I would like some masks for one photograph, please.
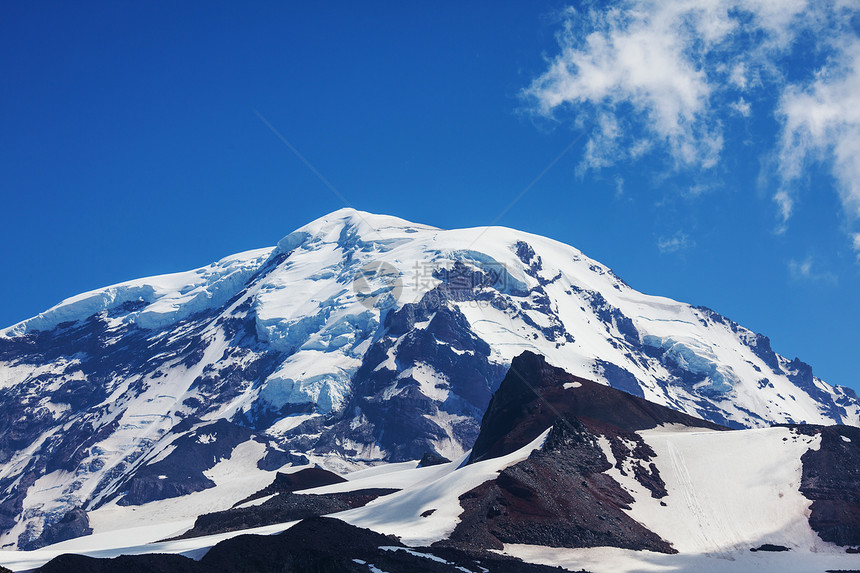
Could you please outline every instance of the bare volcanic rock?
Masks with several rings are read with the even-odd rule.
[[[505,543],[519,543],[558,547],[587,547],[606,546],[671,553],[676,552],[669,543],[624,513],[634,500],[607,472],[612,466],[598,443],[600,437],[608,440],[618,471],[629,473],[658,499],[667,495],[666,487],[654,462],[656,454],[636,432],[666,424],[681,424],[691,427],[723,430],[727,428],[669,409],[616,389],[573,376],[548,364],[542,356],[525,352],[513,360],[510,370],[491,400],[470,458],[469,463],[505,455],[521,448],[551,427],[546,443],[527,459],[502,471],[496,479],[487,482],[461,496],[460,501],[464,510],[455,531],[438,545],[499,550]]]
[[[425,452],[418,464],[418,467],[426,467],[443,464],[452,462],[451,460],[445,457],[433,452]]]
[[[611,466],[599,446],[595,435],[578,419],[569,416],[556,420],[543,447],[535,452],[526,460],[506,469],[494,480],[485,483],[461,496],[460,501],[464,510],[460,517],[460,522],[448,540],[442,541],[438,545],[488,549],[501,549],[505,543],[519,543],[558,547],[589,547],[606,546],[671,553],[676,552],[668,543],[624,513],[633,499],[615,480],[605,473]]]
[[[60,521],[50,526],[45,528],[37,542],[38,545],[48,545],[91,534],[93,531],[89,524],[89,519],[86,511],[80,508],[75,508],[64,515]]]
[[[213,487],[215,483],[207,477],[204,472],[210,469],[223,459],[229,459],[236,446],[251,439],[253,433],[248,429],[224,419],[220,419],[215,422],[198,428],[173,442],[174,449],[162,460],[143,466],[133,474],[121,490],[125,493],[117,500],[117,505],[132,506],[158,500],[178,497]]]
[[[273,482],[265,488],[238,502],[234,506],[238,506],[253,500],[279,493],[291,493],[297,491],[345,482],[345,478],[337,474],[319,467],[312,467],[288,474],[278,472]]]
[[[379,497],[399,491],[395,489],[373,488],[340,493],[313,495],[286,493],[278,494],[258,506],[244,507],[236,507],[223,511],[201,515],[196,520],[193,528],[176,539],[182,539],[232,531],[236,531],[330,514],[363,506]]]
[[[553,424],[556,419],[563,415],[575,416],[587,426],[592,422],[630,432],[653,428],[662,424],[676,423],[689,426],[722,430],[726,428],[648,401],[604,385],[577,377],[548,364],[543,356],[526,351],[514,359],[508,372],[492,399],[483,417],[481,429],[470,456],[469,463],[505,455],[525,446]]]
[[[860,546],[860,428],[849,426],[817,426],[805,425],[795,427],[796,431],[809,435],[821,434],[821,443],[818,449],[811,449],[802,456],[802,476],[800,492],[811,501],[809,524],[821,539],[843,546]]]

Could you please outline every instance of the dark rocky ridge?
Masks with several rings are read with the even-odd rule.
[[[488,344],[474,334],[465,316],[450,302],[480,299],[491,295],[481,290],[483,283],[492,279],[470,272],[468,282],[461,281],[465,271],[461,265],[438,276],[444,283],[425,293],[418,303],[408,303],[385,314],[382,334],[375,339],[353,379],[354,392],[345,412],[360,412],[360,423],[356,424],[352,416],[343,418],[325,431],[314,447],[317,451],[351,453],[339,445],[346,438],[357,443],[376,444],[387,452],[388,461],[418,460],[427,452],[435,453],[433,441],[446,437],[445,431],[429,418],[440,411],[465,417],[454,428],[455,438],[468,448],[478,435],[480,415],[484,412],[493,390],[504,375],[505,367],[490,361],[491,350]],[[400,373],[420,364],[428,366],[447,379],[439,382],[449,391],[449,398],[439,405],[419,391],[420,383],[410,376],[398,377]],[[397,349],[397,370],[380,368],[396,345]],[[416,323],[429,323],[423,328],[415,328]],[[293,432],[299,433],[307,429],[301,426]],[[394,394],[389,390],[392,385],[397,385]]]
[[[89,523],[89,519],[87,514],[82,508],[75,508],[65,514],[59,522],[45,528],[36,543],[42,545],[49,545],[86,535],[90,535],[93,531]]]
[[[452,462],[449,459],[437,454],[429,452],[426,452],[419,461],[418,467],[426,467],[443,464]]]
[[[306,468],[293,473],[277,473],[273,482],[265,488],[238,502],[234,506],[238,506],[253,500],[262,498],[273,494],[288,493],[328,485],[346,482],[346,479],[330,471],[315,466],[311,468]]]
[[[118,489],[122,495],[117,503],[121,505],[139,505],[152,501],[176,497],[214,487],[215,483],[205,476],[204,471],[211,469],[221,460],[230,458],[233,450],[236,446],[251,439],[252,432],[225,419],[221,419],[213,423],[199,426],[174,441],[171,445],[175,447],[166,457],[156,462],[145,465],[133,474],[128,481],[122,484]]]
[[[331,514],[363,506],[377,498],[400,490],[377,488],[329,494],[305,494],[281,493],[257,506],[245,507],[236,507],[223,511],[202,515],[197,518],[192,529],[173,539],[184,539],[219,533],[242,530]]]
[[[99,559],[74,555],[61,555],[37,570],[41,573],[181,573],[325,573],[331,572],[362,573],[381,570],[390,573],[449,573],[453,571],[475,573],[547,573],[564,571],[558,568],[529,564],[516,559],[485,552],[471,552],[455,549],[419,548],[406,549],[396,538],[355,527],[332,518],[313,518],[305,520],[281,534],[268,536],[243,535],[218,543],[199,562],[177,555],[148,555],[126,556],[110,559]]]
[[[542,356],[527,352],[514,359],[510,370],[491,400],[469,463],[504,455],[520,449],[551,427],[545,443],[525,460],[503,470],[498,477],[479,486],[460,497],[463,512],[452,536],[437,545],[500,550],[506,543],[521,543],[557,547],[587,547],[606,546],[671,553],[676,552],[669,543],[625,514],[634,500],[626,490],[606,473],[612,466],[597,441],[601,436],[608,440],[619,472],[633,471],[633,477],[658,499],[667,495],[665,485],[653,460],[657,456],[636,431],[670,423],[692,427],[726,430],[715,424],[683,414],[615,389],[573,376],[561,369],[548,365]]]
[[[587,427],[594,426],[596,430],[609,426],[628,433],[651,428],[664,424],[676,423],[694,427],[725,430],[722,426],[679,412],[607,386],[577,377],[548,364],[543,356],[526,351],[512,361],[510,369],[491,400],[482,420],[481,429],[469,459],[469,463],[505,455],[523,447],[536,438],[562,416],[578,417]]]
[[[671,553],[675,552],[671,545],[624,513],[634,500],[616,481],[605,473],[611,466],[597,443],[596,436],[574,416],[556,419],[544,445],[527,459],[502,471],[497,478],[483,484],[460,497],[463,510],[459,523],[449,539],[439,542],[439,546],[448,546],[487,549],[502,549],[505,543],[531,544],[553,547],[589,547],[606,546]]]
[[[800,491],[806,498],[812,500],[809,521],[811,528],[824,540],[842,546],[860,546],[860,428],[848,426],[825,426],[804,425],[794,427],[795,431],[808,435],[820,435],[821,443],[819,449],[807,451],[802,457],[802,475]]]
[[[614,480],[604,473],[612,466],[597,444],[597,437],[607,438],[615,460],[615,467],[623,474],[632,472],[632,477],[659,499],[668,494],[655,462],[656,454],[637,432],[668,423],[730,432],[727,428],[671,410],[617,390],[569,375],[561,369],[548,365],[543,357],[527,352],[514,359],[511,369],[492,398],[469,464],[517,451],[552,426],[545,443],[526,460],[505,469],[496,477],[460,497],[463,512],[454,533],[439,545],[474,548],[500,548],[506,543],[521,543],[560,547],[608,546],[666,552],[675,552],[671,545],[624,514],[634,499]],[[788,425],[796,432],[821,436],[821,446],[802,455],[801,493],[812,501],[809,523],[823,540],[851,548],[860,544],[860,428],[845,426]]]

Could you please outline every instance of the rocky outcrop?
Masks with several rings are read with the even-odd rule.
[[[819,449],[811,449],[802,456],[802,477],[800,491],[806,498],[811,500],[809,524],[821,539],[842,546],[860,546],[860,428],[845,426],[797,426],[794,431],[808,435],[820,435],[821,442]]]
[[[450,434],[466,451],[478,434],[480,416],[486,408],[493,390],[504,375],[505,366],[491,362],[491,346],[474,334],[468,320],[452,302],[473,299],[480,296],[476,284],[459,281],[455,271],[440,274],[443,284],[426,293],[417,303],[408,303],[387,313],[383,326],[384,330],[364,356],[362,364],[353,378],[354,393],[345,411],[359,414],[346,417],[325,431],[315,449],[355,455],[341,445],[345,441],[357,444],[376,444],[386,452],[389,461],[417,460],[427,451],[437,454],[435,443],[447,439]],[[432,386],[447,397],[442,401],[429,397],[412,369],[428,369],[435,378]],[[458,420],[449,427],[440,426],[439,418]],[[396,365],[390,365],[389,356],[396,352]]]
[[[725,429],[719,425],[682,413],[615,389],[575,376],[548,364],[543,356],[526,351],[514,359],[507,374],[492,398],[482,421],[481,430],[470,455],[469,463],[504,455],[519,449],[533,440],[562,416],[578,418],[587,426],[605,430],[611,426],[613,432],[623,431],[630,432],[653,428],[659,425],[676,423],[694,427],[714,429]]]
[[[497,478],[470,491],[459,498],[463,509],[459,523],[449,538],[438,545],[487,549],[502,549],[506,543],[539,545],[553,547],[592,547],[605,546],[670,553],[676,552],[669,544],[624,513],[634,500],[616,481],[605,473],[611,466],[598,444],[596,436],[575,417],[563,417],[556,420],[542,448],[534,452],[528,459],[502,471]]]
[[[510,370],[493,396],[483,419],[480,433],[469,459],[470,464],[509,454],[523,447],[551,428],[544,444],[527,459],[503,470],[498,476],[459,497],[463,510],[459,523],[449,539],[438,543],[442,546],[500,549],[507,543],[531,544],[554,547],[590,547],[605,546],[670,553],[676,552],[669,543],[625,514],[634,499],[618,482],[606,473],[612,466],[598,441],[607,440],[617,468],[624,476],[628,472],[657,499],[667,496],[666,487],[654,462],[657,455],[637,432],[666,424],[721,430],[726,428],[667,408],[622,391],[571,375],[563,370],[549,365],[544,357],[530,352],[525,352],[513,360]]]
[[[214,487],[214,483],[203,473],[215,466],[219,461],[229,458],[236,446],[249,440],[252,435],[250,430],[222,419],[210,424],[202,424],[176,440],[171,444],[172,450],[167,456],[136,471],[121,490],[125,490],[117,503],[121,505],[139,505],[152,501],[176,497]]]
[[[348,492],[327,494],[303,494],[281,493],[259,505],[247,507],[236,507],[223,511],[202,515],[197,518],[192,529],[176,538],[183,539],[233,531],[237,531],[331,514],[363,506],[379,497],[391,494],[399,490],[378,488],[358,490]]]
[[[434,453],[429,452],[425,452],[419,461],[418,467],[426,467],[443,464],[452,462],[449,459]]]
[[[287,493],[333,484],[346,482],[346,479],[334,473],[316,466],[288,474],[278,472],[273,482],[267,487],[236,503],[234,507],[258,499],[276,494]]]
[[[40,537],[34,545],[50,545],[71,539],[91,534],[93,531],[89,523],[89,519],[87,514],[82,508],[75,508],[64,515],[60,521],[44,529]]]

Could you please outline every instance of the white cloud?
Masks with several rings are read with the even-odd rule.
[[[779,152],[779,164],[783,187],[779,193],[789,197],[793,192],[792,182],[801,177],[810,159],[827,162],[831,167],[845,212],[851,221],[860,219],[860,39],[854,38],[842,44],[831,64],[819,71],[808,85],[789,85],[780,100],[777,112],[784,125]],[[792,211],[783,209],[784,219],[788,218]]]
[[[619,176],[615,180],[615,198],[617,199],[623,197],[625,193],[624,188],[624,178]],[[860,235],[858,235],[858,241],[860,241]],[[857,244],[860,245],[860,243]]]
[[[739,62],[732,68],[729,79],[732,84],[741,89],[747,88],[749,81],[747,71],[747,65],[743,62]]]
[[[580,174],[589,168],[598,169],[612,165],[618,152],[618,142],[620,131],[617,118],[610,114],[601,114],[596,123],[594,134],[586,144],[584,156],[578,170]]]
[[[695,246],[695,242],[688,237],[685,233],[679,232],[670,237],[661,237],[657,242],[657,247],[661,253],[674,253],[689,249]]]
[[[730,103],[729,107],[733,109],[735,112],[744,117],[749,117],[751,114],[751,105],[742,97],[735,102]]]
[[[696,198],[701,196],[711,191],[713,188],[709,185],[701,183],[697,183],[688,188],[688,189],[682,193],[686,197],[692,198]]]
[[[642,159],[649,155],[671,157],[671,168],[701,172],[716,166],[725,150],[724,120],[729,117],[748,118],[753,115],[752,101],[759,116],[776,118],[778,131],[771,148],[760,151],[776,169],[774,198],[780,222],[777,232],[785,232],[803,190],[801,184],[811,162],[819,161],[832,171],[849,227],[860,223],[860,39],[855,29],[860,13],[860,0],[622,0],[606,4],[581,3],[585,8],[566,10],[563,31],[558,35],[559,52],[547,62],[547,69],[523,91],[535,111],[546,116],[572,115],[579,126],[592,126],[578,173]]]
[[[856,252],[857,252],[858,258],[860,258],[860,233],[854,233],[853,236],[853,247]]]
[[[787,222],[790,217],[794,207],[794,200],[789,192],[785,189],[781,189],[775,193],[773,199],[779,209],[779,214],[781,219],[781,223],[777,229],[777,234],[784,234],[787,229]]]
[[[789,261],[788,266],[791,277],[795,280],[800,280],[818,282],[836,283],[838,279],[836,275],[830,272],[819,271],[813,257],[809,256],[800,261],[793,260]]]
[[[532,83],[526,92],[541,113],[551,115],[559,109],[574,108],[578,116],[588,113],[598,125],[587,148],[586,167],[598,169],[629,157],[636,158],[644,150],[656,145],[666,146],[678,167],[711,168],[717,163],[724,144],[722,128],[712,109],[723,98],[728,85],[734,91],[749,89],[766,60],[763,53],[788,46],[793,36],[786,31],[806,7],[806,0],[670,0],[629,0],[603,10],[568,11],[564,30],[559,37],[561,53],[549,62],[549,69]],[[634,140],[633,130],[618,130],[618,113],[628,108],[643,119],[635,128],[644,128],[645,137]],[[741,27],[749,23],[762,36],[752,48],[740,49],[738,44],[743,38]],[[741,115],[749,115],[749,104],[735,96],[731,101]],[[607,124],[617,128],[607,132]]]

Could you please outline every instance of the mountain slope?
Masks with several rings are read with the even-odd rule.
[[[765,336],[753,333],[710,310],[636,292],[605,267],[571,247],[538,236],[498,227],[447,231],[353,210],[340,210],[300,228],[271,248],[236,255],[195,271],[128,282],[74,297],[31,319],[1,331],[0,348],[0,546],[30,548],[90,530],[86,517],[96,510],[140,506],[212,490],[222,473],[242,459],[247,486],[230,504],[250,494],[284,465],[315,461],[341,471],[374,462],[418,459],[428,450],[452,459],[462,456],[477,439],[480,419],[513,357],[526,350],[537,352],[576,376],[597,381],[682,412],[735,428],[783,423],[860,424],[860,406],[853,392],[818,380],[808,365],[774,354]]]

